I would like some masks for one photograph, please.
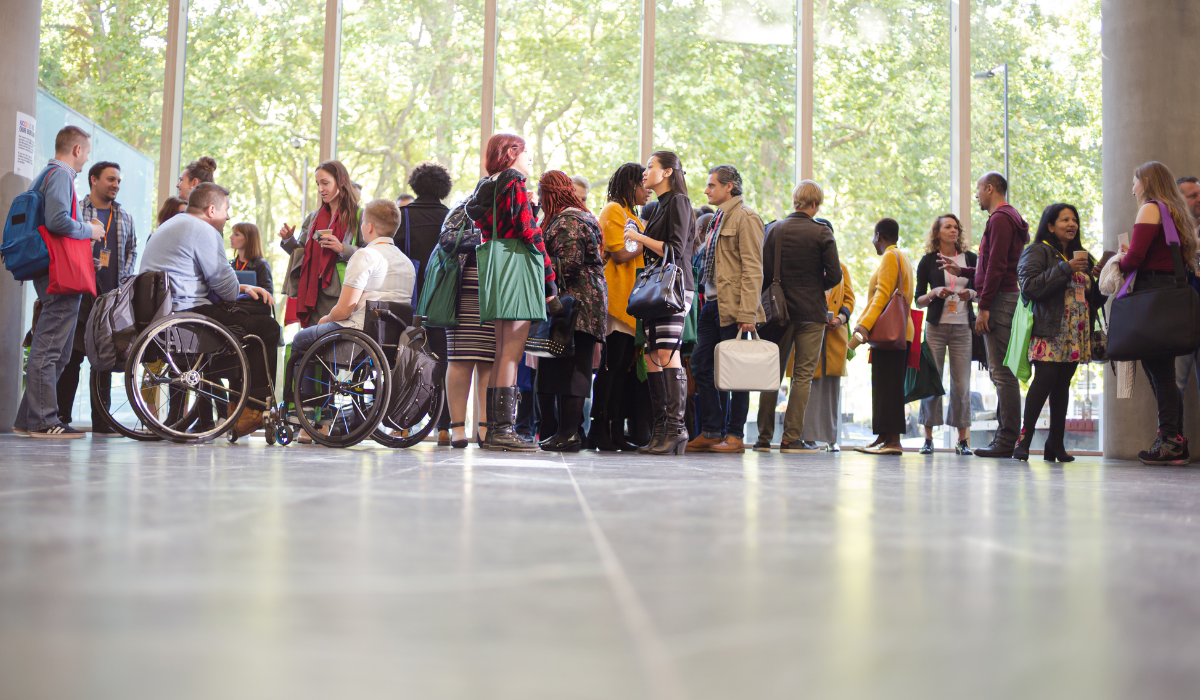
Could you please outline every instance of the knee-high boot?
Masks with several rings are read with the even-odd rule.
[[[663,426],[658,439],[650,445],[647,454],[665,455],[672,454],[681,455],[685,453],[689,437],[685,422],[687,382],[685,370],[678,368],[666,368],[660,374],[664,375],[665,393],[665,413]]]
[[[514,385],[509,387],[495,387],[495,410],[492,428],[489,432],[489,440],[488,449],[495,451],[535,451],[539,448],[534,442],[527,441],[518,434],[515,429],[515,423],[518,405],[520,398],[520,389]]]
[[[660,441],[666,418],[666,383],[665,372],[649,372],[647,376],[647,383],[650,395],[651,427],[651,434],[649,443],[645,446],[637,449],[638,453],[646,453]]]

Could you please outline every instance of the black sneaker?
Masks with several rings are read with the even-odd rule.
[[[1143,464],[1155,466],[1182,466],[1190,463],[1188,447],[1188,439],[1181,436],[1171,437],[1163,437],[1160,432],[1150,450],[1139,452],[1138,457]]]
[[[802,453],[810,451],[801,441],[795,441],[791,442],[781,441],[780,446],[780,453]]]
[[[934,451],[933,444],[931,439],[926,439],[923,445],[919,450],[919,454],[924,455],[931,455]]]
[[[765,440],[760,438],[754,443],[752,450],[758,452],[771,452],[771,444],[769,440]]]
[[[955,451],[956,455],[965,456],[971,456],[974,454],[969,445],[969,441],[964,439],[958,442],[955,447]]]
[[[43,439],[76,439],[85,437],[86,433],[74,429],[69,426],[60,423],[38,431],[31,431],[29,437]]]

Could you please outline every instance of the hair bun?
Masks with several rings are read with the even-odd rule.
[[[211,157],[207,156],[203,156],[198,159],[198,164],[205,168],[214,172],[217,170],[217,162]]]

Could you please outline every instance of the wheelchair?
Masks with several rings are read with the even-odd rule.
[[[369,437],[386,447],[410,447],[422,441],[434,428],[445,398],[443,376],[428,369],[432,360],[425,348],[424,330],[408,305],[369,301],[365,331],[343,328],[320,337],[303,355],[289,362],[288,377],[294,377],[283,404],[250,397],[250,366],[246,353],[273,351],[256,335],[247,335],[240,341],[227,327],[205,316],[185,312],[168,315],[149,324],[130,346],[124,376],[126,398],[134,416],[115,400],[106,411],[115,431],[138,440],[166,440],[178,443],[202,443],[226,434],[232,443],[238,439],[233,427],[245,406],[263,411],[263,428],[267,444],[290,445],[299,427],[320,444],[331,447],[350,447]],[[408,382],[414,357],[423,358],[421,381]],[[393,369],[402,360],[410,373],[399,378]],[[266,378],[271,398],[276,396],[273,377]],[[432,389],[413,399],[414,387]],[[99,400],[94,378],[93,400]]]

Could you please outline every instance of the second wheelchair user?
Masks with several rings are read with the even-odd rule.
[[[394,243],[393,239],[400,222],[399,208],[392,200],[376,199],[367,204],[363,211],[362,235],[365,244],[353,254],[347,264],[341,292],[336,305],[314,325],[299,331],[294,338],[292,345],[292,358],[298,358],[322,335],[341,328],[350,328],[360,330],[364,328],[367,301],[383,301],[411,304],[416,278],[415,266]]]
[[[267,403],[272,402],[267,376],[275,376],[276,355],[281,329],[271,316],[238,312],[232,303],[243,293],[272,305],[271,294],[259,287],[239,284],[237,277],[226,256],[222,230],[230,216],[229,191],[214,183],[202,183],[191,191],[186,213],[171,218],[159,227],[146,245],[139,272],[166,271],[170,283],[174,312],[187,311],[203,315],[225,326],[241,340],[245,335],[257,335],[266,345],[268,366],[264,366],[263,352],[254,344],[246,350],[250,373],[250,396]],[[262,411],[246,405],[234,428],[240,438],[262,426]]]

